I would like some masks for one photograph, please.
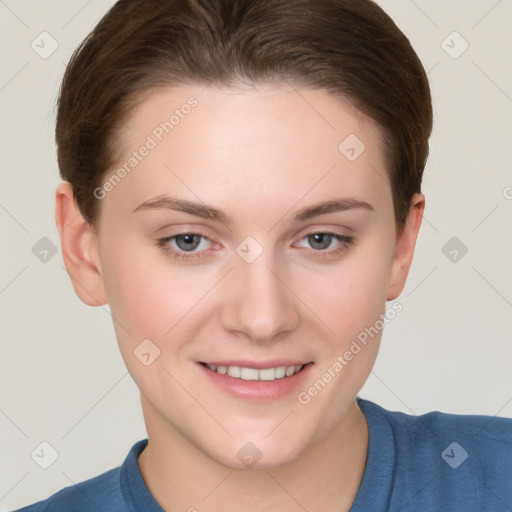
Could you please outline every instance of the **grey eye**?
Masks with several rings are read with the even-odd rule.
[[[333,235],[326,233],[316,233],[307,236],[309,242],[314,249],[319,250],[325,249],[329,247],[333,239]]]
[[[202,236],[194,234],[181,234],[174,237],[176,244],[181,250],[185,251],[189,251],[193,250],[197,248],[201,240]]]

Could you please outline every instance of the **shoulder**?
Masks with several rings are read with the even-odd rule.
[[[357,399],[365,415],[378,416],[386,420],[396,438],[407,444],[408,448],[423,448],[427,447],[446,448],[446,443],[457,442],[468,451],[468,457],[489,454],[497,455],[495,462],[498,463],[503,460],[510,462],[512,458],[512,454],[505,449],[512,447],[512,419],[497,416],[452,414],[435,411],[420,415],[407,414],[402,412],[390,411],[368,400]],[[490,459],[486,455],[485,460]]]
[[[466,460],[474,463],[485,474],[502,479],[504,470],[511,471],[512,465],[512,419],[482,415],[466,415],[445,413],[436,411],[417,416],[396,412],[392,412],[382,409],[396,434],[408,449],[419,450],[433,448],[439,450],[439,456],[450,468],[455,469],[463,464]]]
[[[388,425],[394,439],[397,471],[403,475],[402,483],[411,493],[411,500],[431,501],[436,507],[459,506],[455,510],[508,510],[512,505],[512,419],[481,415],[466,415],[452,414],[436,411],[417,416],[400,412],[389,411],[369,401],[360,400],[359,404],[365,415],[384,421]]]
[[[89,512],[92,510],[97,510],[122,511],[123,501],[120,484],[120,468],[118,467],[109,471],[80,483],[65,488],[46,499],[20,509],[14,512]]]

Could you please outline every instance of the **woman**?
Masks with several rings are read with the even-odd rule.
[[[421,186],[432,125],[432,110],[427,75],[407,39],[387,15],[371,0],[171,0],[166,2],[122,0],[106,14],[70,60],[60,92],[56,133],[60,171],[64,181],[56,191],[56,215],[65,263],[78,296],[88,305],[109,304],[122,357],[139,388],[148,438],[135,444],[121,467],[71,487],[25,510],[263,511],[328,510],[506,510],[512,506],[509,483],[511,419],[432,413],[417,417],[389,411],[357,397],[375,362],[384,325],[401,310],[397,300],[405,285],[425,204]]]

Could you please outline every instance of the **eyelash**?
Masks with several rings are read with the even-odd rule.
[[[328,258],[342,255],[352,246],[356,243],[353,237],[325,231],[318,231],[309,233],[303,236],[300,241],[310,236],[319,234],[331,236],[340,243],[336,248],[329,250],[311,249],[319,258]],[[184,260],[203,258],[201,253],[206,251],[196,252],[178,251],[170,247],[169,242],[178,237],[179,236],[192,235],[196,235],[206,240],[210,241],[207,236],[199,232],[183,232],[172,236],[161,238],[156,241],[156,244],[163,250],[164,254],[170,255],[173,259]]]

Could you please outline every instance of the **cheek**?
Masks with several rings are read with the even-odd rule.
[[[298,401],[310,417],[323,417],[326,431],[339,420],[346,410],[346,406],[353,401],[367,379],[375,362],[378,352],[384,324],[389,258],[367,257],[362,254],[338,268],[336,273],[316,281],[314,300],[316,305],[312,308],[329,328],[318,367],[318,371],[304,387],[297,396]]]
[[[133,343],[148,338],[160,342],[171,336],[172,331],[200,299],[203,294],[207,279],[197,279],[189,272],[180,272],[165,260],[165,256],[159,254],[156,248],[137,248],[137,243],[131,244],[125,240],[122,245],[113,241],[102,249],[102,267],[104,271],[106,292],[116,329],[125,344],[130,337]],[[118,327],[121,323],[125,330]]]
[[[188,273],[175,270],[154,251],[125,250],[126,245],[121,253],[112,247],[104,251],[105,259],[106,290],[120,352],[127,368],[143,394],[172,414],[177,414],[190,403],[182,403],[176,399],[171,407],[167,402],[169,396],[182,397],[183,393],[179,385],[171,378],[169,371],[180,381],[185,380],[181,373],[180,359],[187,359],[188,348],[187,341],[193,340],[197,328],[194,321],[196,311],[194,307],[206,293],[204,289],[206,279],[202,280],[202,285]]]
[[[173,291],[170,286],[166,286],[161,277],[157,279],[156,272],[153,266],[144,264],[144,260],[132,254],[131,256],[117,256],[113,254],[105,270],[106,280],[106,292],[113,318],[122,323],[130,333],[131,337],[159,337],[164,333],[165,325],[169,328],[167,297],[171,295]]]
[[[338,350],[348,343],[366,328],[371,326],[379,319],[385,308],[389,270],[390,251],[370,246],[367,250],[355,253],[328,273],[303,272],[298,278],[298,282],[304,283],[301,292],[303,297],[308,297],[311,302],[311,308],[326,325],[331,333],[334,340],[333,344]],[[309,288],[306,283],[310,283]]]

